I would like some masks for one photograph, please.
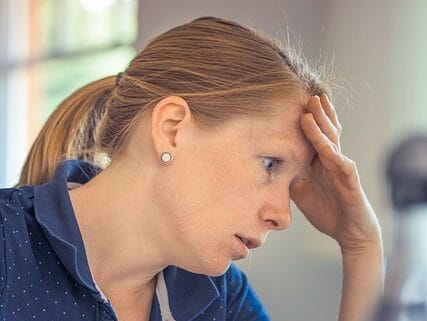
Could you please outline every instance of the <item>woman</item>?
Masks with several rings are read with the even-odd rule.
[[[11,320],[217,320],[269,320],[267,313],[242,272],[230,262],[247,257],[249,250],[263,245],[269,230],[285,230],[291,224],[290,199],[294,201],[314,227],[334,238],[340,246],[343,257],[344,275],[339,321],[359,320],[364,317],[381,289],[382,245],[379,224],[361,187],[355,163],[340,152],[339,137],[341,128],[334,108],[328,98],[326,84],[292,52],[238,24],[218,18],[204,17],[172,29],[155,38],[132,60],[124,73],[99,80],[80,89],[64,101],[51,116],[33,146],[24,167],[19,187],[1,191],[0,209],[4,242],[0,252],[2,258],[0,307],[2,319]]]

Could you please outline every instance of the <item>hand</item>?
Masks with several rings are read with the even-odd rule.
[[[339,138],[342,128],[339,122],[336,111],[326,95],[310,97],[307,104],[307,112],[301,117],[301,125],[304,133],[313,146],[317,153],[310,166],[309,174],[295,185],[291,192],[291,197],[296,205],[315,228],[335,239],[339,244],[343,252],[357,253],[376,246],[381,245],[381,235],[378,221],[361,186],[357,168],[355,162],[341,153]]]

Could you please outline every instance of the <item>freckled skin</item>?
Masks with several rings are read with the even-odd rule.
[[[178,145],[176,154],[172,163],[166,166],[158,173],[152,195],[162,207],[159,212],[163,214],[162,220],[169,226],[168,233],[172,236],[177,260],[179,264],[190,271],[214,275],[221,275],[233,260],[238,258],[239,248],[234,236],[235,232],[251,237],[264,239],[269,229],[282,229],[287,227],[291,221],[289,203],[289,184],[300,169],[315,154],[312,148],[297,129],[303,108],[297,104],[278,101],[273,108],[282,108],[283,112],[277,116],[264,119],[248,118],[236,120],[209,131],[192,126],[187,135],[183,135],[182,146]],[[279,174],[269,175],[260,156],[275,156],[288,155],[286,144],[290,147],[296,145],[296,153],[305,163],[299,164],[289,160]],[[280,142],[268,136],[278,133],[283,137],[289,137],[287,142]],[[270,220],[276,221],[279,226],[272,226]]]

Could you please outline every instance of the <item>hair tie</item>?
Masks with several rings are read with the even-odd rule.
[[[115,83],[117,87],[124,74],[124,72],[119,72],[116,76],[116,78]]]

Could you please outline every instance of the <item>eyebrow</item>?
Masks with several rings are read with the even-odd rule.
[[[295,148],[297,144],[295,144],[293,139],[291,138],[293,137],[287,137],[289,136],[283,137],[282,135],[278,134],[273,134],[268,137],[271,139],[275,139],[283,143],[291,143],[292,146],[288,149],[290,151],[292,160],[293,160],[296,162],[300,162],[302,161],[297,155],[295,151]]]
[[[290,153],[291,157],[291,159],[297,163],[304,163],[301,158],[298,157],[296,152],[295,151],[297,145],[295,142],[294,138],[300,134],[298,131],[292,131],[290,135],[284,136],[283,137],[283,133],[278,133],[276,132],[271,134],[267,136],[269,139],[277,140],[283,143],[286,143],[292,145],[287,149]],[[315,154],[307,166],[303,166],[304,170],[309,167],[317,153],[315,153]]]

